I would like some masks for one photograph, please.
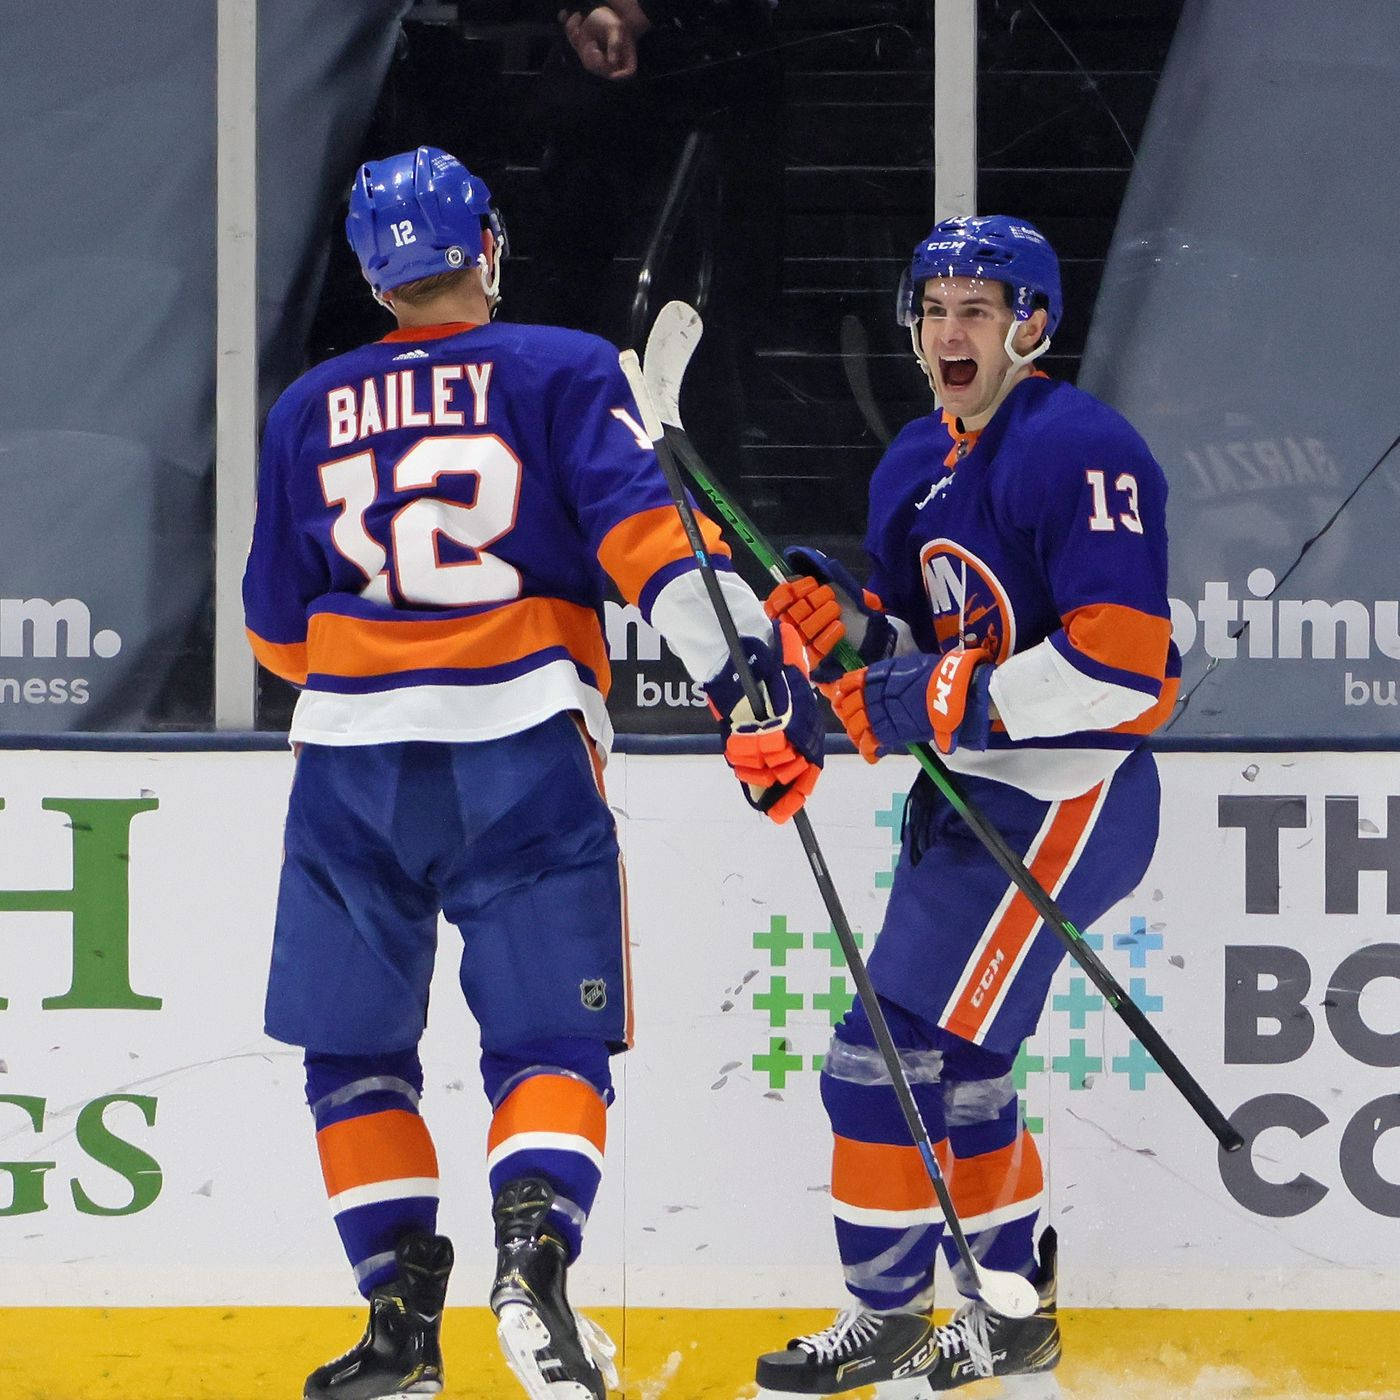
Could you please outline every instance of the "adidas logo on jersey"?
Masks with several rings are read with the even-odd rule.
[[[429,352],[421,349],[414,349],[392,357],[394,362],[418,359],[426,359],[430,358]]]

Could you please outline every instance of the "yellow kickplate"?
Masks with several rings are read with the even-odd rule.
[[[118,1309],[0,1309],[0,1396],[5,1400],[299,1400],[306,1373],[357,1342],[364,1323],[359,1309],[268,1308]],[[1066,1310],[1062,1317],[1066,1357],[1057,1374],[1068,1400],[1400,1400],[1400,1314],[1385,1312]],[[626,1400],[743,1400],[754,1395],[753,1357],[832,1321],[831,1311],[603,1309],[589,1310],[616,1340]],[[519,1400],[521,1393],[496,1349],[493,1318],[486,1309],[452,1309],[445,1318],[446,1400]],[[996,1400],[1000,1386],[990,1381],[962,1389],[965,1400]]]

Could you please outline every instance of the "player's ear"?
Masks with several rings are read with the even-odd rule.
[[[1032,312],[1031,316],[1018,325],[1013,344],[1019,353],[1025,353],[1037,346],[1044,337],[1048,320],[1048,314],[1044,308],[1037,308]]]

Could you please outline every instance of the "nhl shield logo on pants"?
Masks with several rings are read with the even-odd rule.
[[[580,983],[580,996],[582,1004],[585,1008],[594,1011],[602,1010],[606,1006],[607,1000],[607,991],[605,979],[598,979],[586,979]]]

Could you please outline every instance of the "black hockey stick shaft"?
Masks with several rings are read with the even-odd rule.
[[[878,1000],[806,811],[799,808],[792,820],[872,1028],[906,1124],[924,1162],[949,1231],[961,1261],[985,1301],[1011,1315],[1026,1315],[1022,1307],[1002,1296],[1008,1290],[1019,1295],[1018,1285],[1030,1286],[1023,1278],[981,1268],[971,1251]],[[715,572],[663,427],[655,413],[633,351],[624,351],[620,361],[632,386],[668,486],[696,561],[736,672],[756,720],[770,718]],[[1031,1311],[1036,1304],[1031,1290]]]
[[[920,743],[907,746],[927,774],[1086,974],[1227,1152],[1243,1147],[1243,1138],[1084,939],[1082,934],[1025,866],[1023,861],[965,793],[952,773],[928,745]],[[794,577],[793,571],[707,469],[682,427],[668,426],[668,442],[702,492],[762,566],[779,581]],[[833,653],[846,670],[858,669],[864,664],[854,647],[843,641]]]

